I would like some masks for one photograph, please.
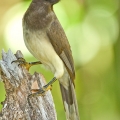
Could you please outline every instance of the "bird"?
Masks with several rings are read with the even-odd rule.
[[[23,36],[25,44],[28,49],[33,56],[39,60],[39,63],[43,64],[44,66],[54,74],[54,76],[51,81],[43,87],[43,91],[47,91],[53,83],[57,80],[59,81],[62,98],[65,111],[66,117],[67,120],[78,120],[80,119],[79,115],[78,108],[75,91],[75,82],[74,84],[75,75],[74,60],[73,60],[71,48],[66,35],[63,28],[60,23],[53,9],[53,5],[61,1],[59,0],[33,0],[30,4],[23,17],[22,23],[23,29]]]

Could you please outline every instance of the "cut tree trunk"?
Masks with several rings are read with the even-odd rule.
[[[34,73],[34,75],[32,75],[24,68],[18,65],[20,63],[15,63],[15,62],[11,64],[11,62],[15,60],[20,57],[23,57],[22,53],[19,51],[17,51],[15,55],[9,50],[6,54],[3,50],[2,53],[2,60],[0,60],[0,80],[3,81],[5,88],[6,93],[6,97],[4,102],[2,102],[3,107],[0,113],[0,120],[57,120],[55,108],[52,96],[50,91],[47,91],[44,96],[38,96],[29,98],[30,104],[28,101],[28,96],[31,94],[31,90],[33,87],[34,89],[37,84],[39,88],[40,88],[46,84],[44,77],[40,74],[38,73]]]

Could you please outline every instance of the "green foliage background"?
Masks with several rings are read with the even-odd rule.
[[[72,48],[76,71],[76,77],[75,81],[78,104],[81,120],[120,120],[120,42],[119,25],[120,17],[118,16],[120,12],[119,0],[61,0],[58,4],[54,6],[55,12],[63,27],[65,31]],[[0,2],[0,6],[2,6],[0,9],[1,18],[0,23],[1,26],[0,31],[0,52],[3,49],[7,51],[10,48],[14,53],[19,49],[16,49],[17,44],[13,41],[11,41],[12,47],[5,33],[7,26],[9,22],[13,17],[21,12],[25,13],[25,11],[29,5],[30,1],[28,0],[12,0],[10,1],[4,1],[4,3]],[[64,110],[60,93],[58,81],[53,85],[52,92],[55,104],[57,110],[58,120],[65,120]],[[31,68],[30,71],[32,74],[36,71],[42,73],[45,77],[48,82],[53,76],[51,73],[39,65]],[[4,86],[2,82],[0,82],[0,102],[4,101],[5,95]],[[24,54],[24,51],[21,46],[21,50],[25,57],[27,61],[37,61],[31,54]],[[16,40],[20,47],[21,41]],[[8,15],[9,10],[13,11]],[[19,31],[19,28],[16,28],[16,31]],[[14,11],[10,9],[14,7]],[[6,19],[6,13],[8,19]],[[2,105],[0,105],[0,108],[2,108]]]

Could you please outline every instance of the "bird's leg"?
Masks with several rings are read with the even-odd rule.
[[[55,76],[49,83],[46,84],[45,86],[42,87],[41,89],[33,89],[31,91],[36,93],[32,93],[33,96],[35,95],[35,96],[38,95],[39,96],[39,95],[44,95],[45,92],[49,90],[51,90],[52,87],[52,84],[57,80]],[[36,95],[35,94],[36,94]]]
[[[27,61],[23,58],[18,58],[18,59],[11,62],[11,63],[18,62],[19,62],[18,66],[20,66],[25,67],[29,72],[30,67],[34,65],[43,64],[39,61],[35,62],[25,62]]]
[[[46,85],[39,89],[32,89],[31,91],[35,93],[30,94],[28,97],[28,102],[31,107],[31,104],[29,98],[39,96],[44,96],[45,95],[45,91],[46,92],[49,90],[51,90],[52,86],[53,83],[57,80],[55,76],[51,81],[46,84]]]

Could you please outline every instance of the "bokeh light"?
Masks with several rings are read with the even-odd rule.
[[[5,20],[3,20],[6,25],[6,27],[4,31],[5,45],[6,43],[7,47],[12,48],[12,51],[15,52],[17,50],[21,50],[21,49],[23,50],[25,55],[30,55],[30,54],[26,47],[24,43],[22,29],[22,19],[26,9],[27,9],[27,5],[25,9],[25,6],[24,9],[22,9],[20,8],[26,5],[26,3],[22,2],[20,3],[19,3],[14,6],[8,10],[9,11],[5,14],[4,19]],[[8,20],[9,18],[9,22]]]

